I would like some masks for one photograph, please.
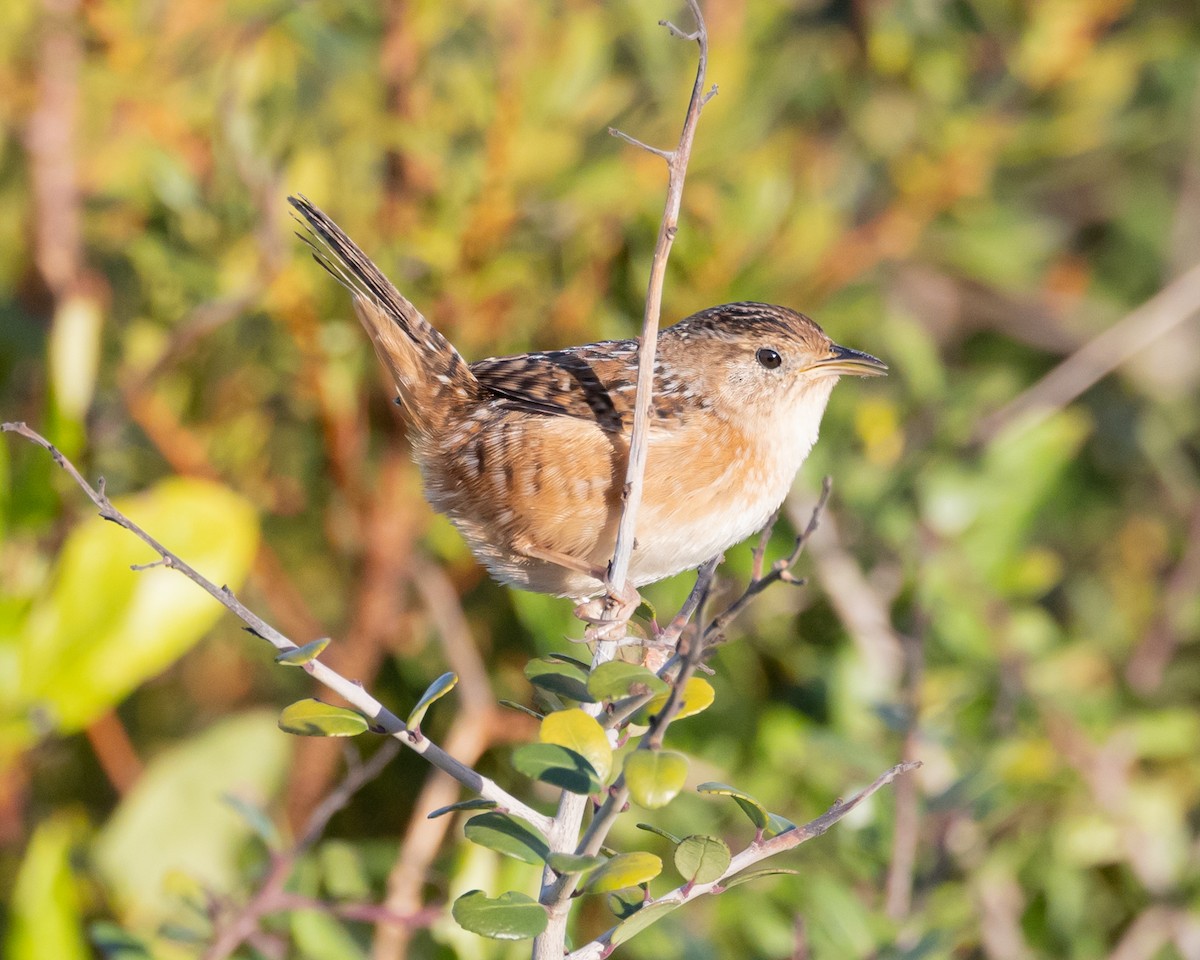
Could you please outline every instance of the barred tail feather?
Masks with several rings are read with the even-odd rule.
[[[452,392],[462,398],[478,389],[478,381],[454,346],[422,316],[413,304],[399,292],[363,251],[321,210],[302,195],[289,197],[289,202],[313,232],[301,238],[311,247],[314,259],[340,283],[350,291],[357,316],[371,338],[381,359],[391,372],[415,427],[427,432],[440,420]]]

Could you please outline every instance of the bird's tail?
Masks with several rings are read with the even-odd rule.
[[[289,202],[311,229],[311,236],[299,235],[311,247],[314,259],[351,293],[356,314],[375,345],[377,353],[392,374],[413,427],[424,434],[436,430],[455,402],[465,400],[478,390],[478,381],[454,346],[425,319],[354,242],[322,211],[302,195],[289,197]]]

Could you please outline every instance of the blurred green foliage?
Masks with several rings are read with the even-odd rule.
[[[715,660],[715,705],[672,729],[667,745],[691,758],[690,782],[730,781],[800,823],[908,753],[926,761],[910,796],[901,784],[779,864],[800,870],[673,913],[619,949],[628,957],[1187,958],[1200,952],[1200,482],[1200,346],[1195,304],[1165,336],[1129,328],[1133,358],[1036,426],[988,420],[1027,386],[1200,261],[1200,12],[1190,0],[890,0],[877,3],[710,0],[711,78],[721,89],[702,117],[665,298],[668,319],[739,297],[786,303],[813,314],[837,340],[886,358],[891,378],[839,386],[795,498],[801,518],[824,472],[836,480],[828,531],[801,568],[811,585],[765,593]],[[13,0],[0,39],[0,416],[30,421],[114,493],[139,493],[129,512],[190,561],[246,585],[245,600],[301,642],[333,635],[329,657],[401,712],[447,667],[427,568],[444,568],[499,696],[530,702],[523,664],[579,633],[566,601],[511,594],[485,580],[450,527],[425,507],[382,376],[341,292],[292,239],[283,198],[300,190],[328,209],[469,358],[630,335],[636,329],[665,179],[660,162],[607,136],[610,124],[657,145],[673,141],[690,85],[694,52],[655,25],[685,15],[671,4],[556,0],[144,3]],[[303,672],[278,669],[260,644],[170,571],[127,572],[145,551],[102,522],[42,451],[7,437],[0,447],[0,686],[5,766],[0,775],[0,898],[9,904],[3,940],[11,958],[88,956],[87,935],[115,950],[117,923],[165,956],[196,956],[205,885],[221,897],[245,897],[268,860],[261,830],[218,797],[248,794],[293,831],[334,778],[336,758],[284,738],[261,714],[310,693]],[[297,867],[291,888],[305,896],[379,901],[427,770],[403,756],[351,803]],[[535,890],[537,871],[463,842],[457,823],[418,892],[432,906],[469,891]],[[373,928],[304,910],[269,923],[303,957],[366,957]],[[652,820],[674,834],[715,833],[737,848],[750,834],[735,805],[685,791]],[[528,948],[486,944],[442,918],[407,942],[411,957],[523,956]],[[482,769],[521,791],[503,740],[533,735],[512,718],[487,725]],[[596,897],[578,920],[579,943],[612,923]],[[647,593],[668,616],[689,587],[686,576]],[[429,713],[434,739],[450,730],[461,687]],[[668,854],[629,822],[612,842]],[[896,809],[917,811],[912,869]],[[164,598],[152,619],[127,606],[149,594]],[[749,548],[732,551],[726,574],[745,577]],[[186,489],[204,502],[166,504]]]

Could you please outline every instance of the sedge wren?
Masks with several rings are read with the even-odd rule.
[[[525,589],[584,600],[601,592],[621,512],[639,357],[639,340],[608,341],[560,350],[486,359],[468,364],[329,217],[302,196],[288,199],[321,241],[312,245],[316,260],[351,292],[355,311],[396,383],[428,499],[456,525],[474,554],[497,580]],[[810,318],[781,306],[744,301],[708,308],[658,333],[645,481],[630,567],[633,588],[696,567],[760,529],[780,505],[814,442],[832,388],[840,375],[881,376],[888,368],[873,356],[837,345]]]

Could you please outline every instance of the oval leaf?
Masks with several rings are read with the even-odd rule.
[[[549,713],[542,722],[539,732],[539,739],[542,743],[557,744],[567,748],[584,757],[591,765],[602,782],[607,780],[612,768],[612,748],[605,732],[595,718],[578,708]]]
[[[545,659],[534,659],[527,664],[524,671],[527,678],[533,685],[548,692],[580,702],[594,702],[587,690],[587,671],[575,663],[567,663]]]
[[[498,940],[518,940],[536,937],[546,929],[548,919],[545,909],[527,895],[517,892],[508,892],[495,899],[488,898],[481,891],[473,890],[459,897],[452,906],[452,915],[461,927],[476,934]]]
[[[677,870],[689,884],[705,884],[716,880],[724,874],[731,862],[731,855],[728,846],[715,836],[693,835],[684,839],[676,848],[674,854],[674,863]]]
[[[360,735],[368,729],[367,720],[355,711],[327,704],[315,699],[305,699],[291,704],[281,712],[278,722],[279,728],[288,733],[303,736],[342,737]]]
[[[410,713],[406,721],[406,729],[418,729],[421,722],[430,705],[454,688],[458,682],[458,675],[452,672],[447,672],[439,677],[427,688],[418,702]]]
[[[608,661],[597,666],[587,678],[587,688],[590,695],[597,701],[611,701],[645,693],[658,694],[668,692],[668,684],[643,665],[618,661]]]
[[[452,812],[495,809],[498,805],[495,801],[478,798],[472,798],[436,809],[427,815],[427,819],[434,819]]]
[[[615,947],[625,942],[680,906],[680,902],[676,900],[668,900],[652,903],[647,905],[627,919],[622,921],[613,931],[610,943]]]
[[[331,641],[330,637],[324,637],[310,642],[302,646],[278,654],[274,659],[277,664],[292,666],[301,666],[316,658],[327,648]]]
[[[764,830],[765,837],[773,837],[786,832],[796,829],[796,824],[789,820],[775,813],[770,813],[768,819],[768,823]]]
[[[512,764],[516,770],[526,776],[577,794],[589,794],[600,790],[602,785],[595,770],[585,757],[565,747],[555,744],[527,744],[513,751]]]
[[[662,869],[662,860],[653,854],[639,851],[614,856],[591,873],[584,887],[585,893],[605,893],[646,883],[658,876]]]
[[[752,822],[756,829],[765,830],[771,822],[771,816],[763,805],[751,795],[734,787],[717,782],[708,782],[697,787],[697,792],[706,794],[730,796],[736,801],[742,810]]]
[[[682,707],[674,719],[682,719],[700,713],[711,705],[715,698],[715,692],[706,679],[699,677],[691,677],[684,688]],[[638,711],[634,718],[636,723],[647,723],[666,704],[669,693],[663,693],[656,696]]]
[[[641,806],[651,809],[661,808],[670,802],[682,789],[688,772],[688,761],[684,755],[671,751],[636,750],[627,756],[624,765],[625,782],[633,800]]]
[[[548,842],[534,827],[523,820],[508,814],[492,811],[474,817],[467,822],[464,831],[467,838],[473,842],[523,862],[537,864],[544,862],[549,854]]]

